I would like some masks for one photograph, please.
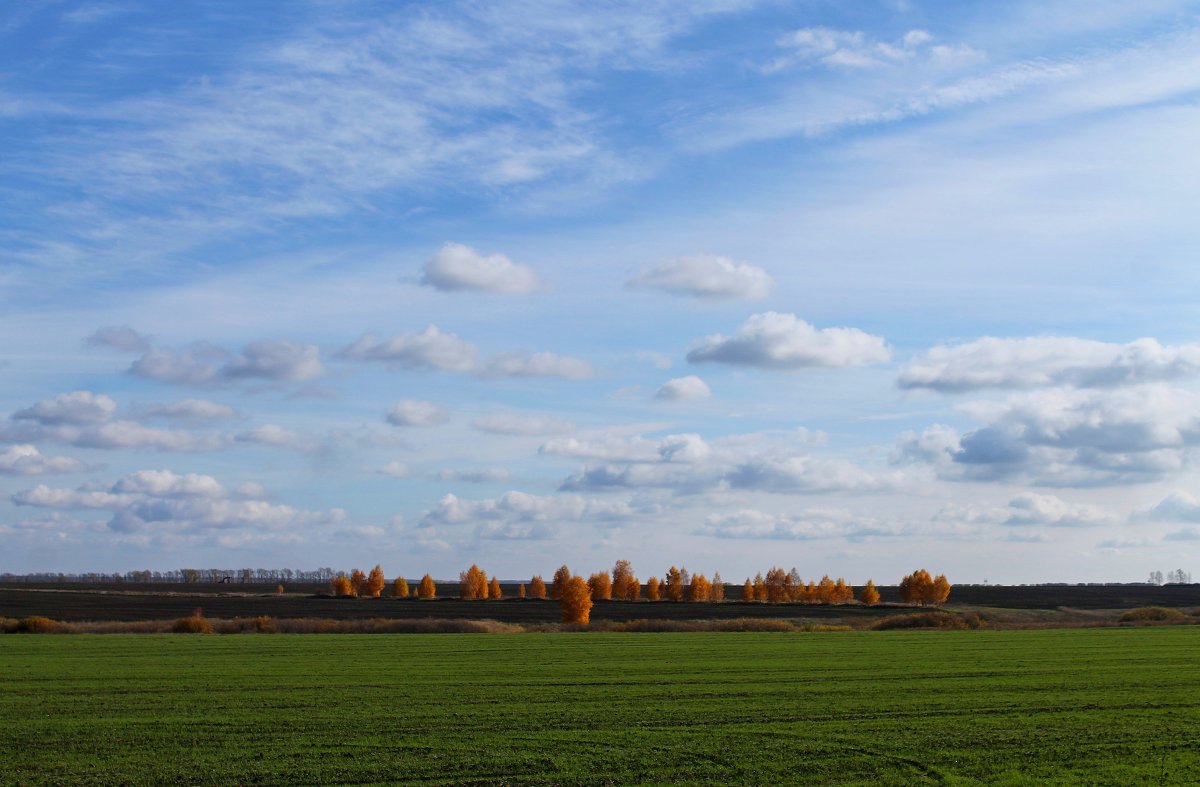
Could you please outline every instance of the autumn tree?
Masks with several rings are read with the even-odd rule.
[[[518,598],[523,599],[527,598],[527,593],[525,584],[521,583],[518,587]]]
[[[432,599],[436,597],[436,585],[430,574],[425,574],[419,584],[417,590],[418,597],[422,599]]]
[[[277,584],[276,589],[276,595],[283,595],[285,592],[285,588],[283,584]]]
[[[487,574],[473,563],[468,570],[460,573],[460,598],[468,600],[488,599],[488,579]]]
[[[707,578],[702,574],[693,574],[687,589],[687,600],[690,602],[703,602],[708,601],[711,590],[711,586]]]
[[[787,573],[787,583],[789,598],[792,601],[803,601],[804,592],[805,588],[801,577],[797,569],[794,567]]]
[[[612,598],[612,585],[610,577],[607,572],[598,572],[592,574],[587,581],[593,600],[608,600]]]
[[[647,580],[646,587],[646,598],[651,601],[659,601],[661,596],[660,587],[660,582],[657,577],[652,576]]]
[[[612,571],[612,596],[617,599],[624,600],[636,600],[640,594],[640,583],[634,574],[629,560],[617,560]]]
[[[402,577],[397,577],[394,582],[392,588],[392,596],[398,598],[404,598],[410,595],[410,590],[406,580]]]
[[[545,583],[540,575],[536,575],[531,578],[529,585],[528,596],[535,599],[545,599],[547,592]]]
[[[724,582],[719,572],[715,572],[711,581],[709,597],[709,601],[720,602],[724,600],[725,590]]]
[[[493,576],[493,577],[488,588],[487,598],[492,599],[499,599],[503,598],[503,592],[499,581],[497,577]]]
[[[816,601],[826,604],[831,603],[835,600],[835,583],[828,575],[824,575],[817,585]]]
[[[932,578],[926,569],[921,569],[903,578],[899,587],[901,599],[907,603],[916,603],[924,605],[939,605],[945,603],[950,594],[951,586],[944,575],[940,575],[936,578]]]
[[[550,590],[550,595],[552,599],[560,599],[564,586],[572,577],[570,570],[565,564],[554,573]]]
[[[750,578],[748,576],[743,586],[742,595],[742,600],[747,602],[755,600],[755,593],[754,586]]]
[[[754,596],[754,600],[763,602],[768,601],[768,592],[766,584],[762,574],[758,573],[755,577],[753,582]]]
[[[672,565],[666,573],[664,583],[663,592],[667,600],[677,602],[683,600],[684,590],[684,583],[681,571]]]
[[[363,583],[362,595],[377,598],[381,596],[382,592],[386,586],[386,581],[381,566],[377,564],[368,574]]]
[[[880,601],[880,595],[872,580],[869,579],[867,583],[860,592],[858,599],[862,604],[870,606],[877,605]]]
[[[791,601],[791,586],[788,574],[781,567],[773,567],[768,571],[764,581],[767,592],[767,600],[774,603]]]
[[[331,580],[331,590],[334,595],[340,597],[354,596],[357,595],[353,584],[350,578],[344,575],[338,575]]]
[[[572,577],[562,582],[559,599],[563,624],[588,624],[593,603],[591,589],[586,581],[581,577]]]
[[[354,589],[354,595],[358,596],[364,594],[366,590],[367,577],[365,573],[355,567],[350,574],[350,581]]]
[[[844,603],[853,600],[853,591],[851,587],[845,583],[844,579],[840,577],[835,581],[833,596],[834,603]]]

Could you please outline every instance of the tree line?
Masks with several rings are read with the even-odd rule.
[[[586,614],[579,612],[585,605],[589,611],[593,601],[637,601],[643,597],[643,586],[628,560],[618,560],[612,570],[593,573],[586,578],[574,575],[566,564],[556,570],[548,587],[541,575],[534,575],[528,583],[519,583],[516,594],[518,598],[559,600],[564,606],[564,622],[586,622]],[[764,574],[760,572],[752,579],[747,577],[741,588],[740,600],[744,602],[834,604],[857,602],[867,605],[880,604],[880,593],[871,579],[857,592],[840,577],[835,580],[826,575],[819,580],[804,581],[794,567],[789,572],[779,567],[773,567]],[[701,573],[691,573],[685,568],[672,565],[660,580],[653,575],[644,582],[644,598],[649,601],[696,602],[720,602],[725,600],[726,586],[718,571],[710,579]],[[944,575],[933,576],[923,568],[901,579],[899,591],[902,602],[924,605],[942,605],[949,599],[951,585]],[[336,596],[380,597],[387,585],[381,565],[377,565],[367,574],[356,568],[348,575],[340,573],[331,580],[331,592]],[[504,599],[504,591],[497,577],[489,578],[486,571],[474,564],[459,575],[459,598],[466,600]],[[412,590],[403,576],[393,580],[391,593],[393,597],[436,598],[436,582],[426,573]],[[571,620],[565,620],[568,606],[572,609]]]

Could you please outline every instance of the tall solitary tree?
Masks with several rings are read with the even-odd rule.
[[[580,624],[585,625],[589,623],[592,604],[591,590],[582,577],[572,577],[563,583],[559,599],[560,603],[562,622],[566,624]]]
[[[870,606],[877,605],[880,601],[880,595],[872,580],[869,579],[867,583],[860,592],[859,596],[859,600],[862,604]]]

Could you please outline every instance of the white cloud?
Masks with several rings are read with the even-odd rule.
[[[933,521],[940,522],[1026,527],[1078,528],[1094,527],[1116,523],[1116,517],[1097,505],[1070,503],[1054,495],[1026,492],[1015,496],[1004,506],[995,506],[948,504],[936,513]]]
[[[898,39],[890,42],[873,39],[861,31],[846,31],[817,26],[798,29],[780,39],[778,43],[786,52],[766,65],[763,70],[767,73],[776,73],[804,64],[810,65],[817,64],[840,69],[876,69],[917,61],[927,62],[942,67],[956,67],[977,62],[983,59],[983,54],[965,45],[933,45],[934,37],[925,30],[911,29]]]
[[[26,420],[49,426],[91,424],[106,421],[113,416],[117,408],[116,402],[108,396],[87,391],[77,391],[58,395],[52,399],[43,400],[30,407],[16,412],[10,417],[14,420]]]
[[[1169,495],[1151,508],[1141,513],[1140,518],[1158,522],[1175,522],[1200,523],[1200,498],[1185,492],[1176,492]]]
[[[0,475],[15,475],[22,476],[67,473],[79,472],[88,468],[85,464],[75,459],[67,457],[50,457],[42,455],[35,446],[27,444],[17,444],[0,451]]]
[[[222,368],[221,375],[233,379],[260,379],[283,382],[300,382],[310,380],[323,375],[325,370],[319,359],[319,351],[316,346],[283,340],[261,340],[248,344],[242,352]]]
[[[376,470],[378,474],[394,478],[401,479],[407,478],[411,476],[411,471],[409,467],[403,463],[398,461],[391,461]]]
[[[446,243],[424,266],[420,283],[445,291],[474,291],[516,294],[527,294],[544,288],[534,271],[526,266],[515,263],[502,254],[483,255],[464,244]]]
[[[148,416],[189,423],[199,423],[234,419],[238,415],[236,410],[230,406],[208,400],[198,399],[186,399],[171,403],[152,406],[146,412]]]
[[[127,352],[138,353],[144,353],[152,349],[152,343],[150,338],[127,326],[110,326],[100,328],[84,340],[88,346],[107,347]]]
[[[715,299],[762,298],[769,294],[775,282],[762,268],[744,263],[737,263],[725,257],[712,255],[700,255],[675,259],[661,265],[643,270],[627,282],[627,287],[658,289],[672,294]]]
[[[834,328],[818,329],[792,314],[768,312],[751,316],[732,336],[714,335],[701,340],[688,352],[688,362],[715,362],[769,369],[790,370],[820,367],[851,367],[884,362],[890,358],[890,351],[884,339],[853,328]]]
[[[481,431],[497,434],[529,436],[557,434],[571,431],[575,427],[569,421],[553,416],[541,414],[517,413],[498,413],[477,418],[470,423],[472,427]]]
[[[150,349],[132,363],[128,370],[131,375],[166,383],[180,385],[210,385],[218,378],[219,362],[230,356],[226,350],[204,343],[195,343],[183,350],[175,351],[158,348]]]
[[[670,379],[659,388],[655,394],[655,399],[666,401],[686,401],[708,399],[711,395],[711,391],[708,386],[700,377],[692,375]]]
[[[452,494],[445,495],[435,508],[425,513],[420,524],[420,528],[434,530],[447,526],[475,525],[475,538],[493,540],[549,539],[558,534],[558,522],[609,521],[622,521],[633,514],[633,509],[626,504],[585,498],[573,495],[539,496],[517,491],[509,491],[497,498],[475,501],[463,500]]]
[[[394,426],[433,426],[447,422],[449,417],[446,411],[441,407],[431,402],[411,400],[402,400],[391,406],[386,413],[385,420]]]
[[[812,508],[793,514],[776,514],[753,509],[743,509],[728,513],[709,514],[703,525],[695,530],[696,534],[725,539],[798,540],[817,540],[837,538],[858,541],[873,537],[889,537],[903,534],[903,529],[894,524],[881,522],[873,518],[857,516],[846,510]]]
[[[302,530],[308,526],[335,523],[345,519],[345,513],[339,509],[322,512],[302,511],[286,505],[277,505],[262,499],[247,499],[244,494],[230,495],[214,477],[198,474],[180,475],[168,470],[134,472],[119,480],[106,490],[81,487],[77,489],[56,489],[40,485],[13,495],[12,500],[15,505],[67,510],[99,509],[111,512],[108,528],[123,533],[168,530],[183,534],[199,535],[212,531],[233,531],[231,538],[256,539],[271,531],[271,538],[290,535],[287,531]],[[262,491],[246,487],[240,491]]]
[[[511,482],[513,475],[509,470],[502,468],[481,468],[479,469],[442,469],[433,475],[439,480],[450,482],[461,482],[478,484]]]
[[[403,368],[419,370],[442,370],[468,372],[475,368],[477,352],[476,346],[464,341],[453,334],[443,332],[432,324],[419,333],[406,333],[381,341],[370,335],[364,336],[356,342],[340,351],[337,356],[346,359],[383,362]]]
[[[478,374],[483,377],[558,377],[577,380],[587,379],[593,376],[593,370],[585,361],[567,356],[562,356],[547,352],[539,352],[529,355],[514,353],[505,353],[492,357],[479,368]]]
[[[239,433],[233,438],[240,443],[294,449],[304,451],[311,450],[315,447],[313,441],[303,435],[275,424],[264,424]]]
[[[1039,337],[1012,339],[986,337],[966,344],[935,347],[906,366],[898,377],[898,385],[904,389],[924,388],[951,393],[989,388],[1016,389],[1065,385],[1077,387],[1103,387],[1172,380],[1200,375],[1200,344],[1165,346],[1150,337],[1125,344],[1108,343],[1076,338]]]

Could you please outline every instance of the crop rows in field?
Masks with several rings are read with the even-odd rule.
[[[600,634],[592,635],[195,637],[77,636],[0,638],[0,774],[17,783],[440,783],[911,783],[978,780],[1000,783],[1189,784],[1200,782],[1200,689],[1200,628],[790,634]]]

